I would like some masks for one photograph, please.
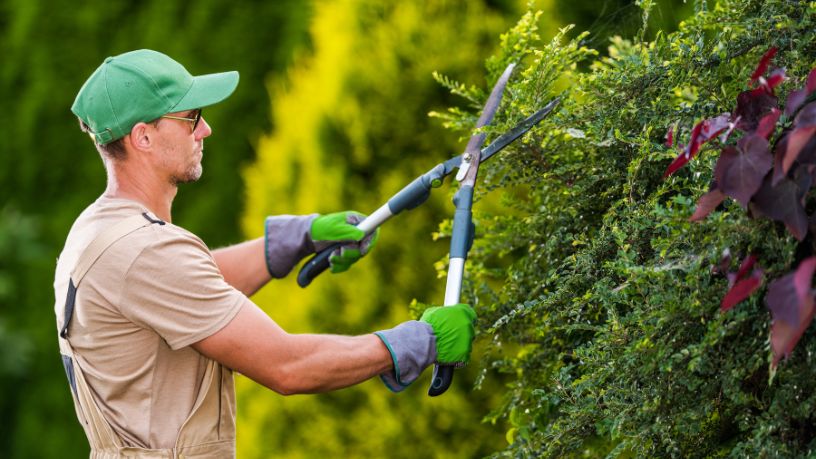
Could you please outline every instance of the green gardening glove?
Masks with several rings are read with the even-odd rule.
[[[345,211],[316,217],[312,222],[310,232],[311,238],[315,245],[317,252],[336,243],[342,244],[329,256],[330,269],[332,273],[339,273],[348,270],[350,266],[373,249],[379,234],[379,228],[367,237],[364,232],[356,227],[358,223],[365,219],[365,215],[352,211]]]
[[[393,367],[379,376],[389,389],[395,392],[401,392],[417,379],[425,368],[435,363],[458,366],[463,366],[469,361],[474,333],[475,312],[469,305],[462,304],[441,307],[429,307],[418,321],[413,320],[402,323],[391,329],[375,332],[390,353],[393,361]]]
[[[419,321],[430,324],[436,337],[437,363],[451,365],[459,367],[463,366],[469,361],[474,337],[474,323],[476,319],[476,313],[468,304],[457,304],[449,306],[438,306],[427,308],[421,317]]]

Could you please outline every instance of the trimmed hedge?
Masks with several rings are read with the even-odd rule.
[[[730,198],[702,222],[689,222],[698,198],[708,190],[716,158],[715,145],[706,144],[694,160],[666,180],[661,176],[677,152],[663,145],[668,127],[677,122],[680,142],[687,142],[693,124],[731,110],[760,58],[771,47],[779,47],[774,65],[786,68],[789,80],[778,89],[781,102],[791,90],[800,88],[816,60],[816,3],[782,1],[728,0],[714,2],[694,1],[695,12],[674,33],[614,39],[605,58],[582,46],[585,33],[570,39],[566,29],[549,43],[540,43],[536,31],[537,14],[530,12],[502,38],[502,51],[486,62],[493,81],[508,62],[521,61],[489,135],[495,136],[557,95],[562,98],[561,110],[485,167],[480,176],[482,201],[477,204],[477,238],[468,267],[467,298],[478,307],[480,339],[491,348],[482,365],[485,378],[505,373],[508,383],[503,406],[491,416],[510,420],[509,446],[499,457],[804,457],[814,450],[816,389],[812,360],[816,344],[811,326],[790,356],[772,374],[769,335],[771,320],[763,300],[767,286],[724,314],[718,309],[729,283],[717,267],[726,248],[735,256],[731,271],[748,252],[757,255],[769,280],[788,274],[805,255],[813,254],[813,240],[796,241],[779,222],[752,218]],[[448,113],[449,126],[466,130],[475,114]],[[646,25],[654,2],[640,1]],[[485,95],[474,89],[469,96],[482,101]],[[442,223],[440,233],[448,233],[450,222]]]

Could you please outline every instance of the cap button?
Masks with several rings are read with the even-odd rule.
[[[115,58],[111,57],[107,57],[104,61],[104,63],[108,63],[110,62]]]

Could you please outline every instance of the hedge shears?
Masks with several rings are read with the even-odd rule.
[[[519,138],[551,113],[561,100],[556,98],[482,149],[487,134],[482,131],[472,135],[463,153],[437,165],[411,182],[356,226],[369,235],[387,220],[405,210],[416,208],[427,200],[432,188],[440,187],[444,178],[458,168],[455,179],[461,184],[453,199],[455,210],[454,214],[444,307],[459,303],[465,262],[473,240],[474,230],[472,211],[474,188],[480,164]],[[510,64],[495,84],[476,124],[477,131],[491,122],[497,110],[506,86],[515,64]],[[304,264],[298,275],[297,282],[302,287],[308,286],[314,278],[330,267],[329,256],[339,247],[339,243],[323,249]],[[432,382],[428,392],[429,396],[436,396],[445,392],[452,383],[454,366],[437,364],[434,370]]]

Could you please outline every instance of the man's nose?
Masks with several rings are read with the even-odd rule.
[[[206,119],[202,116],[194,132],[196,139],[202,139],[208,137],[212,134],[212,130],[210,126],[206,121]]]

